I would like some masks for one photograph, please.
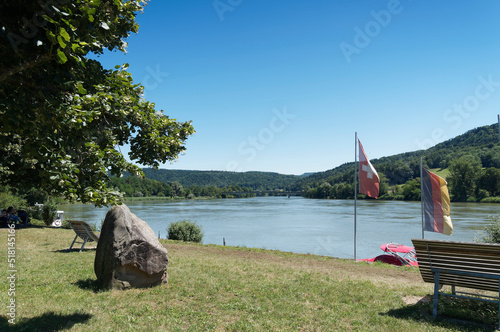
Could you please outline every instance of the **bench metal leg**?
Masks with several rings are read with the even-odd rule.
[[[88,238],[87,236],[84,240],[84,241],[81,248],[79,252],[81,252],[83,249],[88,239]]]
[[[68,251],[72,251],[71,250],[75,242],[78,237],[78,235],[76,235],[73,241],[68,250]]]
[[[436,317],[437,317],[438,302],[439,288],[439,284],[440,272],[438,271],[436,271],[434,275],[434,287],[433,306],[433,316]]]

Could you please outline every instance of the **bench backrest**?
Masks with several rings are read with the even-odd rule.
[[[491,244],[464,242],[459,242],[419,239],[411,239],[415,248],[417,259],[422,277],[425,282],[434,283],[433,268],[441,269],[440,276],[440,284],[493,291],[499,291],[499,282],[498,280],[475,276],[471,276],[447,274],[446,270],[496,275],[500,275],[500,244]]]
[[[83,239],[87,238],[88,243],[89,242],[94,241],[98,241],[99,236],[95,234],[92,229],[90,225],[83,221],[81,221],[69,220],[68,222],[71,226],[77,235]]]

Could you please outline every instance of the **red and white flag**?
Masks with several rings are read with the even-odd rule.
[[[378,198],[379,192],[379,186],[380,180],[378,174],[375,169],[367,158],[362,145],[358,138],[359,148],[359,172],[358,170],[359,178],[359,193],[363,193],[370,197],[374,198]]]

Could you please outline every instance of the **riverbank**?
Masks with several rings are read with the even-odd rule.
[[[423,283],[417,269],[362,263],[330,257],[235,247],[183,243],[161,240],[169,252],[169,285],[123,292],[99,290],[93,268],[95,252],[90,242],[82,253],[66,251],[74,237],[73,230],[34,227],[15,231],[15,294],[10,295],[8,282],[1,283],[0,298],[4,310],[1,314],[0,330],[8,330],[7,302],[15,300],[15,324],[19,331],[68,329],[74,331],[135,330],[200,331],[278,331],[381,330],[410,331],[437,331],[490,329],[486,326],[453,320],[459,318],[495,324],[497,317],[497,305],[451,301],[440,303],[440,314],[454,319],[433,320],[429,300],[433,285]],[[7,229],[1,229],[0,234],[3,244],[0,253],[4,259],[0,265],[3,271],[12,270],[7,264]]]

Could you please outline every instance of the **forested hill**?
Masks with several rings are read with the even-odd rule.
[[[178,170],[143,168],[146,178],[142,180],[125,178],[119,179],[113,178],[111,182],[114,187],[128,195],[157,195],[161,193],[166,196],[184,196],[183,191],[197,195],[210,195],[216,197],[222,196],[222,190],[279,190],[304,191],[305,197],[324,198],[352,198],[354,191],[354,161],[324,172],[314,173],[307,176],[287,175],[269,172],[241,172]],[[485,169],[492,167],[497,168],[500,178],[500,150],[498,128],[497,124],[472,129],[462,135],[436,145],[428,149],[394,155],[370,160],[381,177],[381,195],[390,193],[399,195],[402,189],[395,185],[407,184],[420,176],[420,157],[422,157],[424,166],[431,169],[446,169],[457,160],[464,156],[471,156],[477,161],[478,167]],[[204,188],[210,188],[215,192],[205,193],[198,193]],[[405,198],[414,199],[415,195],[402,193]],[[497,189],[488,189],[492,196],[496,195]]]
[[[433,169],[438,168],[443,169],[448,167],[452,161],[466,155],[470,155],[479,158],[484,168],[493,167],[500,168],[500,153],[498,124],[494,124],[488,126],[478,127],[454,138],[438,144],[426,150],[422,150],[395,155],[371,160],[376,170],[386,178],[389,185],[402,184],[410,180],[420,176],[420,157],[422,157],[424,166]],[[330,170],[324,172],[316,173],[308,177],[304,178],[298,180],[295,185],[306,189],[318,187],[325,183],[332,185],[345,184],[345,190],[348,192],[353,192],[349,185],[354,182],[354,162],[350,162]]]
[[[214,186],[220,188],[232,186],[236,186],[248,188],[255,190],[268,190],[291,189],[292,184],[302,177],[295,175],[285,175],[277,173],[267,172],[239,172],[217,171],[171,170],[161,169],[143,168],[146,178],[167,183],[178,182],[184,187],[198,186],[203,187]]]

